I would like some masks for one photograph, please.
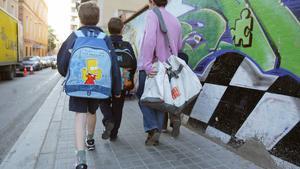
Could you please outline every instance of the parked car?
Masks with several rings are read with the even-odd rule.
[[[40,69],[42,69],[42,64],[40,58],[37,56],[29,58],[24,58],[21,64],[20,63],[20,68],[18,69],[23,70],[26,68],[28,70],[26,71],[30,71],[31,65],[34,71],[42,70]]]
[[[48,67],[51,67],[52,66],[52,62],[53,60],[51,56],[49,56],[48,55],[47,60]]]
[[[43,57],[42,56],[41,61],[42,67],[45,68],[47,67],[47,60]]]
[[[42,65],[43,68],[47,68],[51,66],[51,60],[50,56],[43,56],[45,57],[41,57],[41,61]]]
[[[51,67],[52,69],[56,69],[57,67],[57,60],[56,56],[51,56],[51,61],[52,59],[51,63]]]

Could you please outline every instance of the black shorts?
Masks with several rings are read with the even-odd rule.
[[[97,99],[82,98],[76,97],[70,97],[69,102],[69,111],[71,111],[79,113],[86,113],[88,112],[94,115],[99,107],[99,101],[101,100]]]

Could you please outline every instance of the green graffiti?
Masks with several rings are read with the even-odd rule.
[[[253,33],[252,35],[253,25],[253,19],[251,15],[251,11],[250,10],[246,8],[241,13],[241,18],[240,18],[237,20],[236,21],[235,28],[232,28],[231,30],[231,34],[233,37],[234,44],[237,46],[250,47],[251,47],[252,43]]]
[[[228,49],[233,50],[240,51],[246,54],[250,57],[265,71],[271,70],[279,66],[290,71],[300,77],[300,26],[299,21],[293,12],[282,1],[276,0],[183,0],[184,4],[195,8],[187,12],[178,17],[181,23],[184,42],[184,50],[189,56],[189,64],[195,69],[201,60],[216,51]],[[143,29],[145,22],[145,12],[133,19],[128,25],[129,29],[125,32],[125,37],[133,43],[138,56],[139,48],[143,34]]]
[[[225,41],[220,40],[218,47],[219,50],[226,49],[238,50],[244,52],[253,59],[266,71],[273,69],[276,65],[276,59],[281,58],[281,63],[280,67],[284,68],[299,76],[300,76],[300,24],[296,17],[284,4],[277,0],[204,0],[200,1],[196,0],[187,0],[184,2],[199,9],[209,8],[215,11],[224,17],[230,29],[232,28],[230,32],[233,40],[232,44]],[[200,45],[198,48],[192,50],[187,47],[184,49],[193,57],[192,65],[194,68],[197,59],[202,59],[208,52],[199,51],[206,48]],[[192,11],[179,18],[184,21],[190,16],[194,16],[196,12]],[[212,22],[216,25],[221,24],[218,22]],[[255,16],[249,14],[255,13]],[[204,14],[198,13],[199,16]],[[213,29],[218,31],[218,28]]]
[[[211,50],[214,50],[217,46],[220,36],[225,32],[226,28],[226,22],[223,17],[213,10],[209,9],[200,9],[198,10],[193,12],[187,15],[183,15],[183,16],[179,18],[182,23],[182,26],[184,35],[184,39],[187,39],[189,34],[192,32],[196,32],[200,35],[202,35],[203,43],[197,48],[192,48],[186,43],[184,50],[189,56],[189,64],[193,67],[195,67],[200,60],[204,57],[209,54]],[[190,21],[191,22],[195,22],[195,25],[191,25]],[[200,26],[196,24],[203,24],[203,26]],[[217,23],[219,24],[214,24]]]
[[[265,1],[257,0],[252,0],[248,2],[251,5],[252,9],[260,20],[262,25],[270,36],[270,38],[273,42],[281,56],[281,67],[286,69],[299,76],[300,76],[300,26],[299,22],[290,10],[283,4],[276,0],[263,0]]]

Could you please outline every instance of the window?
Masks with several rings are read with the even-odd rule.
[[[29,54],[28,51],[28,47],[26,46],[25,50],[26,52],[26,56],[30,55]]]
[[[71,25],[71,30],[73,31],[77,30],[77,25]]]
[[[41,36],[41,24],[38,24],[38,37],[40,40]]]
[[[32,38],[34,38],[34,23],[32,19],[30,22],[30,32],[29,36]]]
[[[10,13],[14,16],[15,16],[14,5],[11,5],[10,9]]]
[[[43,12],[43,8],[38,7],[40,8],[38,10],[38,14],[43,20],[44,18],[43,15],[44,17]]]
[[[74,22],[76,21],[76,17],[72,16],[72,17],[71,21]]]
[[[7,0],[3,0],[3,8],[6,9],[7,7]]]
[[[35,8],[33,10],[38,13],[38,11],[40,3],[38,0],[35,5]]]
[[[25,33],[28,33],[29,31],[29,21],[28,16],[26,16],[25,23]]]

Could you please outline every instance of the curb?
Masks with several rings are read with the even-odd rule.
[[[43,104],[28,125],[18,139],[14,145],[4,159],[0,166],[1,169],[19,169],[23,168],[30,169],[34,169],[36,163],[45,138],[47,134],[49,126],[55,111],[61,92],[61,84],[63,79],[61,78],[53,89],[48,96]]]

